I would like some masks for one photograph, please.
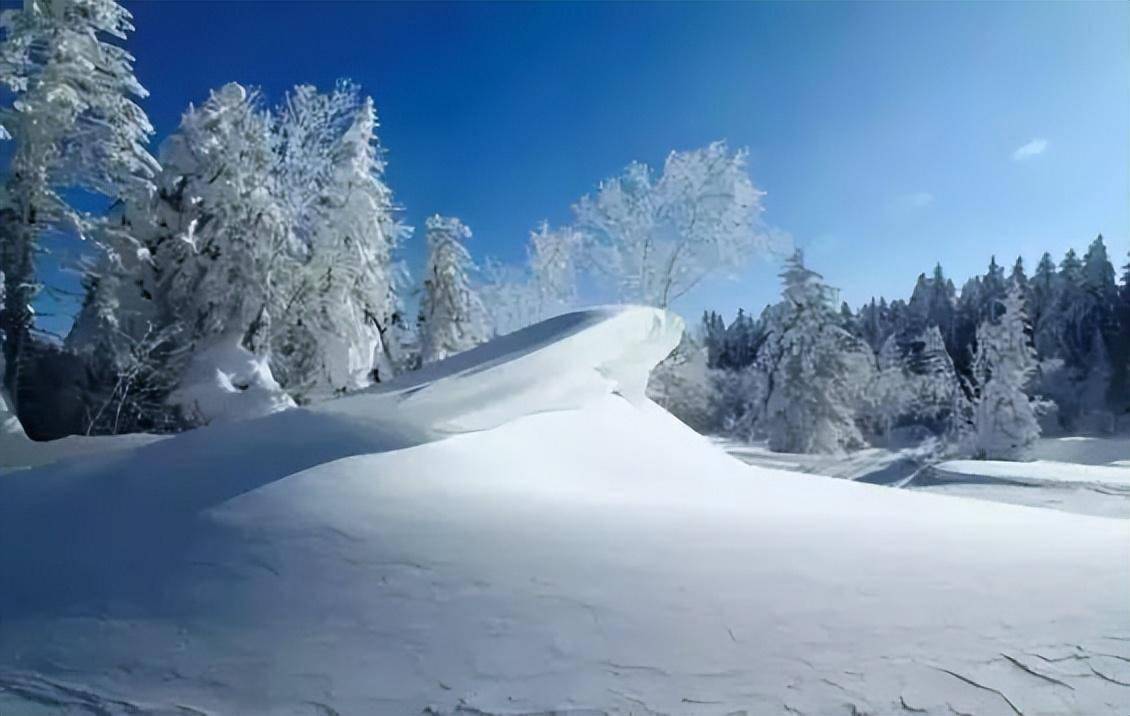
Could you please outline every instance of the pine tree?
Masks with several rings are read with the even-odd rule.
[[[1021,290],[1022,294],[1027,302],[1030,288],[1028,278],[1024,266],[1022,257],[1018,256],[1015,262],[1009,278],[1009,282],[1018,286]]]
[[[418,322],[421,341],[421,355],[424,363],[431,363],[471,348],[487,339],[486,311],[471,281],[475,266],[464,243],[471,235],[471,231],[457,219],[435,215],[426,221],[428,254],[423,281],[423,291]]]
[[[133,57],[117,44],[132,30],[130,14],[113,0],[27,0],[22,10],[5,11],[0,17],[4,40],[0,48],[0,82],[7,88],[11,102],[0,111],[0,138],[12,137],[14,146],[0,219],[0,266],[4,267],[6,300],[0,318],[6,364],[3,382],[18,409],[20,359],[33,326],[32,304],[37,291],[34,260],[41,233],[53,229],[84,234],[90,221],[67,202],[66,190],[75,188],[114,198],[148,194],[158,165],[144,146],[153,130],[144,112],[134,101],[147,95],[132,73]]]
[[[790,452],[837,452],[862,446],[864,442],[855,421],[854,408],[862,382],[854,372],[857,367],[849,358],[850,353],[860,353],[860,343],[838,325],[837,315],[830,302],[832,293],[820,275],[804,267],[802,254],[798,251],[788,261],[782,274],[784,299],[772,314],[758,360],[767,374],[769,383],[763,414],[771,450]]]
[[[979,316],[982,321],[986,318],[994,321],[1001,309],[1001,305],[1009,287],[1004,276],[1004,269],[996,261],[992,255],[988,270],[982,281],[980,297],[982,302]]]
[[[1117,291],[1114,268],[1109,259],[1102,235],[1100,233],[1095,240],[1090,244],[1083,260],[1082,269],[1082,280],[1088,291],[1098,297],[1104,302],[1112,300]]]
[[[1037,267],[1036,272],[1030,283],[1031,292],[1030,309],[1035,346],[1040,356],[1047,358],[1057,357],[1058,339],[1056,315],[1060,289],[1055,263],[1049,253],[1044,253]]]
[[[994,459],[1009,459],[1021,456],[1041,433],[1036,413],[1040,403],[1029,398],[1025,388],[1036,368],[1036,353],[1029,340],[1021,290],[1017,284],[1011,284],[1001,305],[1002,311],[996,320],[985,320],[977,330],[977,346],[972,365],[974,388],[972,447],[977,457]]]
[[[1118,335],[1112,346],[1112,365],[1111,402],[1116,414],[1130,412],[1130,254],[1128,254],[1128,261],[1124,268],[1121,283],[1118,290],[1117,313]]]
[[[719,368],[719,362],[724,343],[726,329],[723,318],[715,311],[704,311],[700,329],[703,347],[706,352],[708,368]]]

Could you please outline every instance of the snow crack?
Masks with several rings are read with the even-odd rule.
[[[966,676],[942,667],[933,666],[932,668],[950,675],[976,688],[997,694],[1010,708],[1017,716],[1024,716],[1014,703],[1001,691],[992,687],[981,684]]]

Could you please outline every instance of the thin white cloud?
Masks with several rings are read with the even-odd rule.
[[[1013,161],[1019,161],[1031,158],[1042,154],[1046,149],[1048,145],[1048,140],[1041,138],[1036,138],[1021,146],[1013,152],[1012,157]]]
[[[933,203],[935,198],[934,195],[928,192],[917,192],[908,195],[904,198],[908,207],[915,208],[923,208]]]
[[[935,198],[932,193],[924,191],[918,191],[899,195],[893,198],[890,205],[891,209],[900,214],[917,210],[923,209],[934,203]]]

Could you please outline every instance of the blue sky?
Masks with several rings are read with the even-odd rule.
[[[1126,260],[1130,222],[1130,4],[1047,3],[447,4],[193,2],[128,3],[138,29],[128,43],[150,96],[144,105],[162,137],[174,128],[185,105],[230,80],[259,86],[273,99],[300,81],[327,87],[338,77],[351,77],[376,98],[389,164],[388,179],[409,223],[419,227],[431,212],[459,215],[473,228],[475,255],[519,260],[528,231],[539,221],[566,222],[571,203],[634,158],[658,165],[670,149],[689,149],[719,138],[750,151],[750,176],[767,194],[765,219],[804,247],[810,262],[855,306],[875,295],[906,297],[917,274],[940,262],[956,281],[983,270],[992,252],[1009,264],[1020,254],[1032,265],[1042,251],[1081,250],[1101,230],[1120,266]],[[757,309],[777,296],[776,264],[763,258],[735,281],[714,281],[676,307],[693,316],[709,305],[729,315],[739,306]],[[420,233],[407,254],[418,261]]]

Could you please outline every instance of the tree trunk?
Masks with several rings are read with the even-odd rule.
[[[0,318],[0,329],[3,333],[4,375],[2,384],[11,402],[11,409],[14,415],[19,415],[20,390],[20,372],[24,350],[34,318],[30,306],[35,295],[32,238],[34,219],[34,209],[29,208],[26,221],[10,208],[0,213],[0,265],[4,278],[4,300]]]

